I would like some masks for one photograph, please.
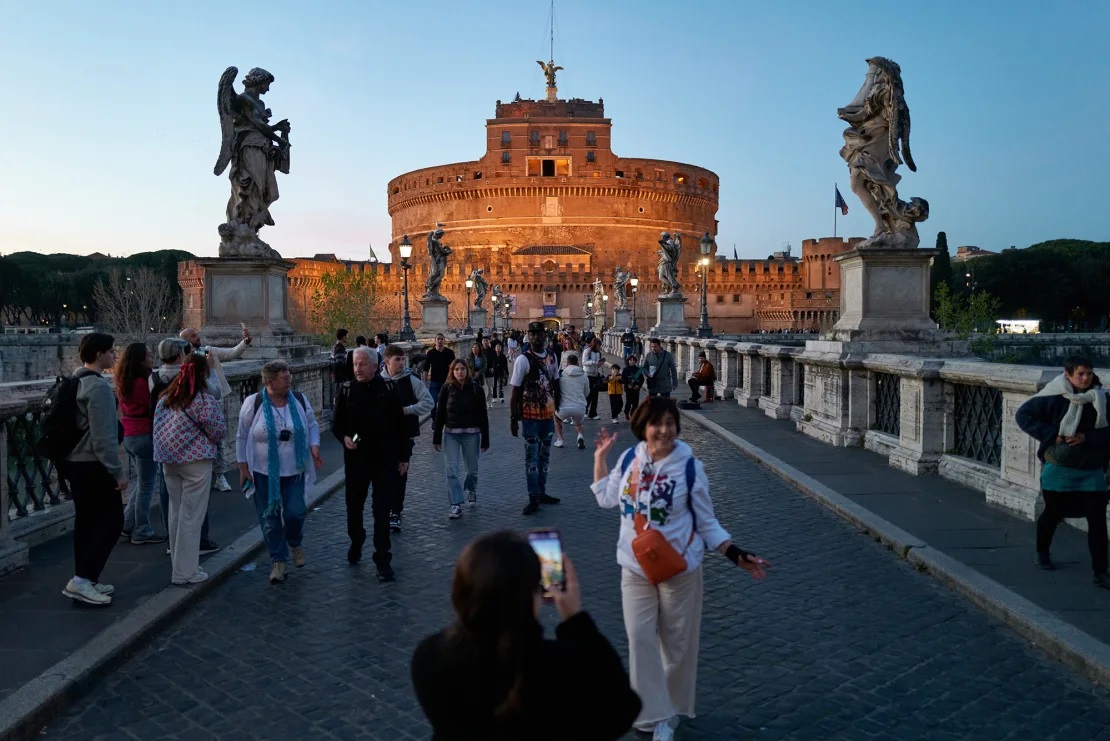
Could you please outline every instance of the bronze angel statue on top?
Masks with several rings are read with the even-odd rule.
[[[213,172],[219,177],[230,166],[229,175],[231,192],[226,211],[227,221],[218,228],[222,240],[219,253],[221,257],[281,257],[257,236],[261,227],[275,224],[268,208],[279,198],[276,171],[288,174],[290,161],[289,121],[284,119],[274,124],[269,123],[271,112],[261,99],[275,79],[273,75],[261,68],[252,68],[242,81],[244,89],[240,95],[235,92],[233,85],[238,69],[232,66],[226,69],[218,84],[217,105],[222,131],[221,150]]]
[[[869,66],[863,85],[851,103],[838,110],[838,117],[851,125],[843,133],[845,143],[840,152],[849,167],[851,188],[876,222],[873,235],[855,247],[917,248],[920,240],[915,224],[929,218],[929,203],[924,199],[915,197],[906,202],[899,199],[896,187],[902,177],[896,172],[898,166],[904,163],[912,173],[917,169],[910,151],[910,114],[905,99],[900,66],[887,58],[875,57],[866,60]]]
[[[556,87],[556,72],[565,69],[560,66],[556,66],[553,60],[546,63],[537,59],[537,64],[539,64],[543,70],[547,81],[547,87],[553,88]]]

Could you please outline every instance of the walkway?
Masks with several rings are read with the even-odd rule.
[[[739,541],[776,564],[767,582],[756,583],[717,556],[707,561],[697,717],[683,726],[681,739],[796,738],[1039,738],[1110,738],[1110,694],[1094,687],[976,608],[698,425],[686,423],[682,433],[706,464],[720,519]],[[492,529],[552,525],[560,528],[583,582],[584,604],[623,655],[626,651],[614,554],[617,513],[598,510],[588,489],[592,454],[572,448],[554,449],[549,491],[565,500],[523,519],[523,443],[508,436],[506,407],[495,407],[492,451],[483,457],[478,506],[458,521],[447,521],[440,460],[423,435],[414,460],[404,532],[395,539],[397,583],[379,585],[370,564],[347,566],[343,498],[333,495],[310,517],[306,545],[310,562],[281,586],[269,586],[263,556],[219,585],[187,614],[107,677],[43,731],[45,738],[199,739],[246,738],[427,739],[429,731],[409,685],[409,658],[416,641],[450,622],[449,585],[454,558],[467,540]],[[854,451],[831,451],[825,465],[850,457]],[[555,621],[549,607],[544,619],[550,633]]]

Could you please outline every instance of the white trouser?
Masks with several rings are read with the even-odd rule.
[[[630,683],[644,704],[634,726],[643,729],[678,715],[694,718],[697,668],[703,589],[703,573],[700,565],[693,571],[676,576],[654,587],[643,577],[627,569],[623,569],[621,582],[623,614],[629,645]]]
[[[164,477],[169,499],[168,518],[168,545],[171,551],[172,581],[182,582],[195,577],[199,566],[199,553],[202,525],[207,510],[212,478],[212,459],[207,459],[181,464],[163,464]]]

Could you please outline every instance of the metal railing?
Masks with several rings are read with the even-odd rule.
[[[37,403],[24,413],[3,419],[7,451],[6,476],[10,499],[9,506],[9,517],[25,517],[32,511],[42,511],[49,505],[57,505],[64,499],[70,499],[70,494],[64,482],[59,482],[53,463],[41,455],[37,443],[41,436],[41,406]]]
[[[959,384],[954,384],[954,418],[955,434],[953,454],[996,467],[1000,467],[1002,442],[1002,395],[999,390],[987,386]]]
[[[897,437],[900,437],[900,378],[896,375],[885,373],[874,373],[875,391],[875,417],[871,429]]]

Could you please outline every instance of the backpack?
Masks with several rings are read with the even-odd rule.
[[[157,404],[161,396],[172,382],[172,379],[169,381],[164,380],[159,372],[156,370],[152,372],[150,394],[150,415],[153,419],[157,406]]]
[[[549,400],[553,403],[556,410],[559,403],[559,384],[546,369],[546,358],[540,358],[530,349],[524,352],[524,356],[529,364],[529,368],[523,379],[522,390],[522,397],[523,406],[526,411],[531,411],[532,416],[525,412],[524,419],[535,418],[546,419],[545,413],[540,410],[550,410]]]
[[[697,517],[692,505],[692,500],[691,496],[696,477],[695,457],[692,455],[687,459],[685,473],[687,488],[687,504],[691,515],[693,519],[693,528],[696,533],[697,527]],[[635,456],[635,447],[629,449],[622,455],[620,463],[620,470],[622,475],[626,473]]]
[[[77,396],[81,378],[95,373],[86,369],[81,369],[69,377],[58,377],[55,384],[47,393],[43,401],[40,422],[41,435],[37,444],[39,452],[47,459],[56,464],[64,462],[76,447],[85,433],[78,423],[78,415]]]
[[[291,393],[301,406],[303,411],[307,413],[306,401],[304,396],[301,392],[293,390]],[[255,395],[255,399],[253,403],[253,411],[256,415],[262,403],[261,392]]]

